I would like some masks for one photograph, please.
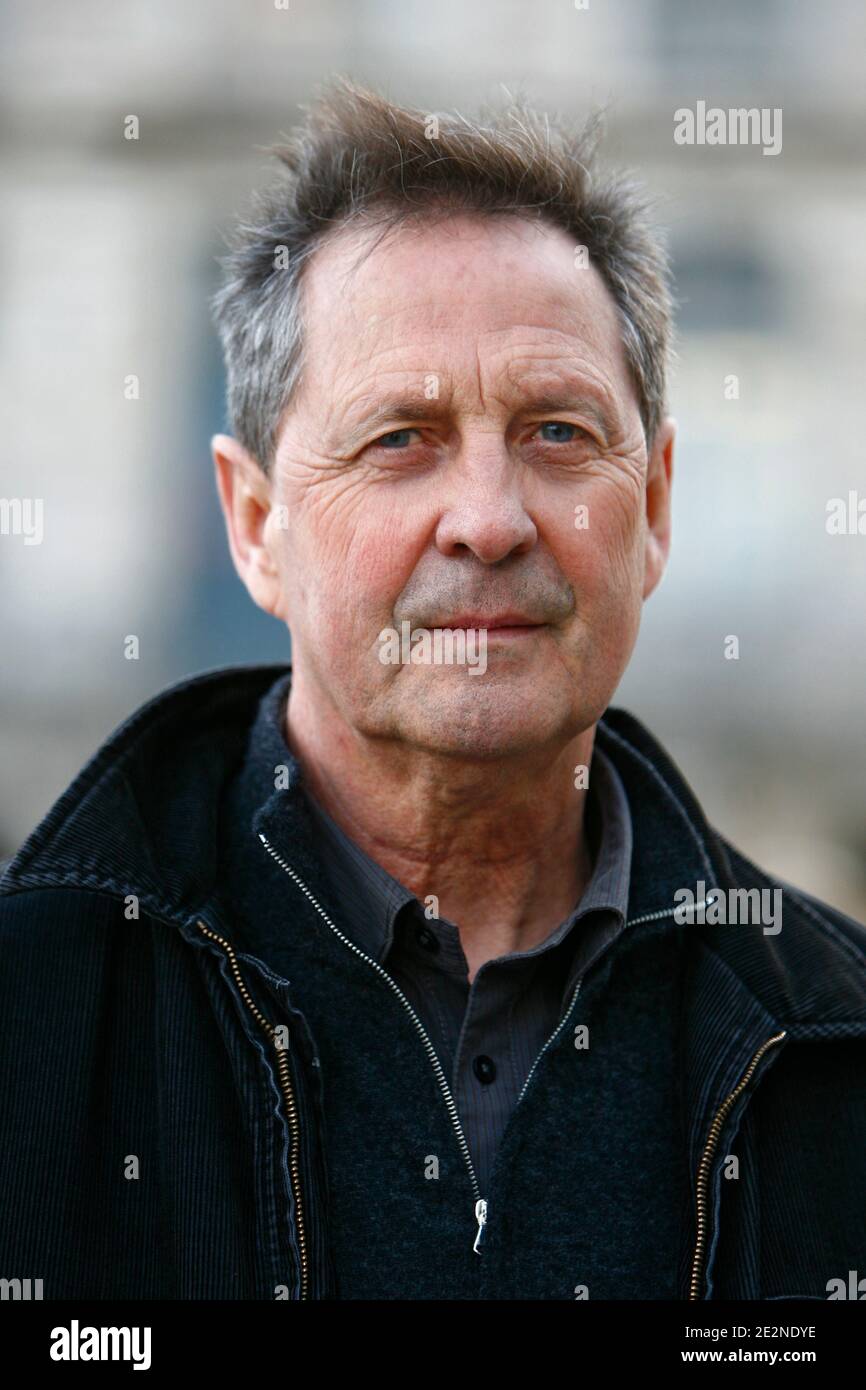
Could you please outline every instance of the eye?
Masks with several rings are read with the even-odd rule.
[[[549,421],[543,423],[539,428],[542,433],[545,442],[560,443],[572,442],[580,434],[586,433],[577,426],[563,421]]]
[[[374,446],[379,446],[389,449],[398,449],[407,447],[410,442],[410,436],[418,432],[413,429],[407,428],[390,431],[372,442]]]

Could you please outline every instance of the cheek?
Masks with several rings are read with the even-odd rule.
[[[321,517],[315,530],[304,524],[287,541],[282,569],[286,589],[300,599],[300,612],[295,617],[336,652],[354,650],[374,644],[383,626],[391,625],[394,604],[417,564],[418,547],[412,545],[412,529],[396,511],[387,516],[371,505],[355,511],[352,526],[344,526],[334,511],[331,526]]]
[[[633,489],[599,486],[586,491],[578,505],[587,508],[571,518],[572,526],[561,538],[564,549],[562,563],[578,597],[594,596],[602,602],[616,599],[622,603],[628,594],[643,583],[643,508]]]

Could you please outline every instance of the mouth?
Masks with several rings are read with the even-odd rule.
[[[472,629],[498,635],[526,635],[546,626],[546,623],[537,622],[519,614],[506,613],[498,616],[489,616],[473,614],[458,614],[440,626],[454,629]]]
[[[543,624],[524,624],[522,625],[511,625],[491,626],[485,629],[488,641],[504,639],[513,640],[525,639],[543,630],[547,626]]]

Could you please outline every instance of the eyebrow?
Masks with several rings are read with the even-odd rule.
[[[447,412],[439,398],[432,399],[422,395],[407,394],[396,397],[383,399],[364,413],[363,417],[344,434],[341,432],[340,445],[348,452],[357,447],[369,433],[398,419],[433,421],[441,420]]]
[[[564,382],[560,387],[546,390],[534,394],[530,392],[527,404],[522,408],[533,413],[553,413],[560,410],[577,411],[589,416],[607,440],[612,429],[613,421],[610,413],[600,401],[580,388],[573,390]]]
[[[348,453],[352,451],[377,429],[402,419],[433,422],[440,421],[450,412],[447,402],[439,398],[429,398],[422,393],[407,393],[378,401],[352,426],[344,433],[340,431],[340,448]],[[520,408],[522,413],[554,413],[558,411],[579,411],[590,417],[607,441],[612,429],[611,414],[595,397],[579,387],[571,389],[566,381],[557,386],[538,391],[529,390]]]

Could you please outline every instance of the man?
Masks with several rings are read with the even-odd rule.
[[[668,555],[674,423],[664,413],[671,312],[665,254],[636,190],[599,170],[593,132],[563,133],[520,106],[482,123],[413,113],[344,81],[324,95],[281,155],[287,172],[236,234],[215,308],[226,356],[233,434],[212,440],[217,480],[233,560],[254,601],[291,629],[292,666],[218,670],[186,680],[143,706],[107,741],[25,844],[3,877],[4,1272],[43,1277],[46,1297],[595,1299],[826,1298],[866,1257],[863,1190],[866,1125],[866,942],[860,925],[760,871],[709,826],[682,775],[639,721],[609,706]]]

